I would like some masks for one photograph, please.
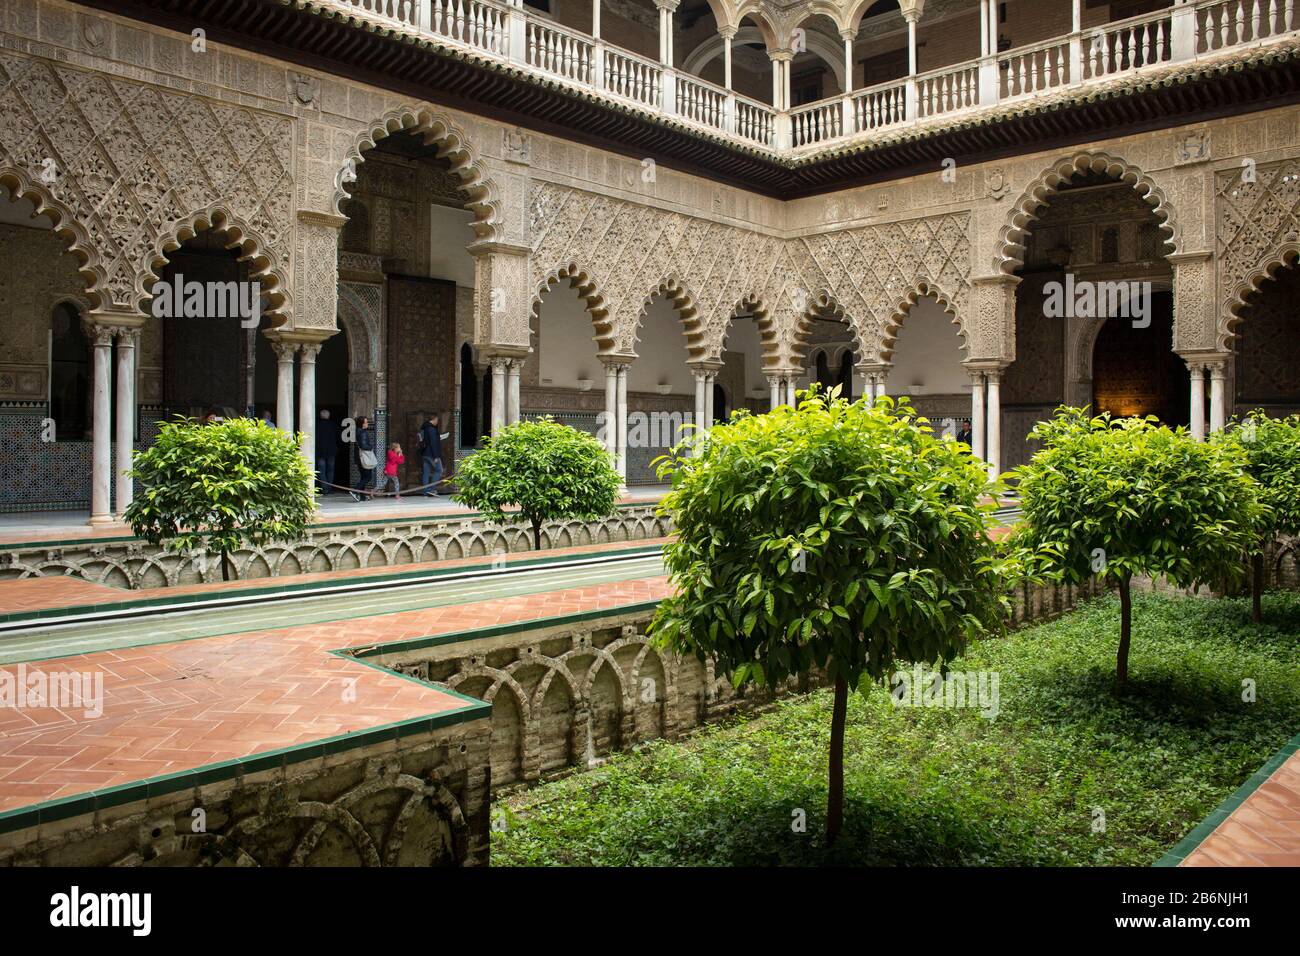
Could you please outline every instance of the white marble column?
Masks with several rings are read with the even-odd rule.
[[[731,92],[733,82],[732,73],[733,63],[732,59],[733,55],[732,46],[733,39],[735,35],[735,31],[733,27],[731,32],[719,32],[723,40],[724,70],[724,88]]]
[[[507,359],[493,357],[491,361],[492,376],[491,417],[491,435],[495,436],[506,426]]]
[[[300,363],[298,405],[298,429],[303,435],[301,448],[303,456],[313,474],[315,473],[316,384],[316,358],[321,348],[320,344],[304,344],[300,345],[301,356]]]
[[[986,372],[987,392],[987,401],[986,414],[987,420],[986,433],[987,457],[990,480],[995,480],[1001,472],[1001,454],[1000,439],[1001,435],[1000,384],[1000,370],[991,370]]]
[[[114,505],[114,513],[121,516],[133,498],[133,483],[129,475],[134,447],[135,405],[135,331],[123,328],[117,334],[116,431],[116,485]]]
[[[108,524],[112,522],[111,505],[112,470],[111,457],[112,425],[111,414],[111,364],[114,329],[104,326],[92,325],[86,330],[93,339],[93,381],[91,503],[90,525]]]
[[[605,365],[605,384],[604,443],[613,465],[617,468],[617,439],[618,433],[617,418],[618,366],[611,363]]]
[[[618,437],[617,450],[617,469],[624,485],[626,485],[627,473],[628,396],[627,391],[628,365],[619,365],[617,380],[617,433]]]
[[[659,62],[667,66],[671,66],[671,52],[672,16],[671,9],[659,3]]]
[[[704,425],[706,429],[710,429],[715,421],[715,408],[714,387],[716,383],[716,372],[709,371],[706,376],[706,382],[704,395],[705,399]]]
[[[795,376],[791,376],[786,379],[786,403],[792,407],[796,407],[797,401],[797,380]]]
[[[984,373],[980,371],[970,371],[969,374],[972,385],[971,426],[971,449],[973,455],[981,460],[985,460],[985,406]]]
[[[695,383],[695,395],[693,417],[695,428],[692,432],[693,436],[698,437],[707,426],[706,419],[706,402],[705,393],[708,375],[705,371],[697,369],[692,371]]]
[[[1205,421],[1205,389],[1204,364],[1187,359],[1190,377],[1189,411],[1190,425],[1190,431],[1193,437],[1199,441],[1204,439],[1206,434]]]
[[[508,362],[507,369],[507,393],[506,424],[514,424],[520,420],[520,379],[522,364],[522,359],[513,359]]]
[[[277,358],[277,391],[276,424],[279,429],[289,435],[294,435],[293,416],[294,408],[293,393],[295,356],[297,351],[297,344],[285,342],[272,342],[272,348]]]
[[[990,50],[989,35],[989,6],[990,0],[980,0],[980,31],[981,57],[988,55]]]
[[[1211,433],[1222,430],[1226,424],[1226,404],[1225,389],[1226,363],[1222,361],[1215,361],[1208,365],[1210,380],[1210,429]]]
[[[778,377],[769,377],[770,389],[770,410],[773,410],[782,404],[782,390],[783,380]]]
[[[917,18],[914,14],[907,16],[908,33],[909,76],[915,77],[917,70]]]

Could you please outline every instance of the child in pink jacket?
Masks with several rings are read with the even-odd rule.
[[[392,442],[388,447],[384,469],[383,478],[379,480],[375,489],[376,494],[385,490],[389,481],[391,481],[395,493],[395,500],[400,500],[400,485],[399,470],[401,465],[406,461],[399,442]]]

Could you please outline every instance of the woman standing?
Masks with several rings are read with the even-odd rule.
[[[368,417],[363,416],[358,419],[355,448],[356,463],[359,474],[358,490],[351,493],[355,501],[368,500],[372,497],[370,491],[374,483],[374,474],[377,463],[377,457],[375,451],[375,431]]]

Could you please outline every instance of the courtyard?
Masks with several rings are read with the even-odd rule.
[[[274,924],[286,938],[380,931],[337,904],[381,900],[418,942],[483,944],[486,929],[617,920],[620,935],[691,905],[710,927],[786,922],[813,939],[796,906],[884,919],[914,929],[1046,938],[1147,926],[1215,931],[1293,924],[1284,870],[1300,866],[1300,16],[1284,0],[0,0],[0,858],[6,926],[115,927],[164,937]],[[712,883],[719,868],[748,909],[733,914]],[[373,867],[421,871],[379,884]]]

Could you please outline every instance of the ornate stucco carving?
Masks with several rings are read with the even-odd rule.
[[[498,184],[488,173],[485,162],[470,145],[470,137],[449,115],[427,107],[404,105],[392,108],[358,132],[340,156],[332,157],[328,167],[333,183],[333,210],[340,213],[339,204],[347,198],[357,166],[365,160],[364,152],[389,134],[399,131],[408,131],[422,134],[426,143],[438,145],[440,157],[446,159],[468,197],[466,206],[476,214],[474,229],[480,240],[501,240],[498,208],[502,198]]]
[[[197,219],[219,219],[238,232],[241,250],[258,264],[253,271],[274,294],[269,311],[274,317],[283,310],[292,231],[292,121],[286,117],[5,51],[0,54],[0,175],[11,190],[51,209],[81,262],[90,297],[104,309],[136,311],[153,281],[158,252],[176,246],[178,234]]]
[[[546,287],[563,279],[574,280],[593,314],[596,339],[603,354],[634,354],[640,317],[655,295],[667,295],[678,308],[692,361],[718,361],[731,317],[740,312],[755,312],[771,341],[766,356],[769,365],[798,364],[802,353],[800,342],[807,322],[820,313],[844,317],[864,350],[878,351],[892,323],[918,289],[935,292],[958,312],[964,304],[970,267],[969,214],[962,212],[848,229],[789,240],[730,225],[548,183],[533,187],[530,220],[533,241],[530,271],[536,312]]]
[[[1012,205],[999,235],[991,265],[994,271],[1010,274],[1022,265],[1025,239],[1040,209],[1058,190],[1061,185],[1077,173],[1092,171],[1103,173],[1133,186],[1154,211],[1168,237],[1168,242],[1177,252],[1180,248],[1181,234],[1165,192],[1145,171],[1104,151],[1085,151],[1057,160],[1033,180]]]
[[[1216,341],[1204,343],[1207,348],[1228,349],[1236,325],[1251,295],[1267,277],[1300,255],[1300,161],[1289,159],[1278,162],[1257,164],[1246,173],[1247,166],[1220,170],[1215,177],[1216,215],[1216,251],[1219,295],[1217,312]]]

